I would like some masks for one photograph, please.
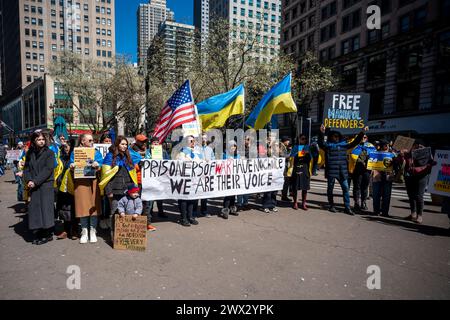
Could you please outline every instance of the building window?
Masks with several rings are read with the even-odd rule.
[[[322,43],[331,39],[335,37],[336,35],[336,23],[332,23],[328,25],[321,29],[320,35],[320,39],[321,43]]]
[[[337,13],[336,1],[334,1],[321,8],[321,21],[327,20],[329,18],[333,16]]]
[[[368,59],[367,68],[367,80],[368,82],[384,80],[385,79],[386,69],[386,57],[384,53],[379,55],[373,56]]]
[[[405,32],[409,31],[411,26],[410,23],[410,17],[409,15],[405,15],[401,17],[399,22],[400,26],[400,30],[401,32]]]
[[[354,29],[355,28],[359,27],[361,24],[361,10],[359,9],[347,15],[342,18],[342,32],[344,33]]]

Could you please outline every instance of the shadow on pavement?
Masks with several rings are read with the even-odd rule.
[[[15,213],[26,213],[27,211],[27,205],[24,203],[18,203],[12,206],[8,207],[8,209],[14,209]]]
[[[34,236],[32,232],[28,230],[28,216],[27,214],[24,214],[16,216],[17,218],[21,219],[19,222],[9,227],[14,229],[15,233],[22,237],[25,241],[26,242],[30,243],[34,240]]]
[[[417,224],[400,217],[391,216],[390,218],[383,217],[377,216],[364,216],[363,218],[369,221],[373,221],[380,222],[386,224],[394,225],[402,227],[409,231],[418,232],[426,235],[435,236],[445,236],[450,237],[450,229],[432,226],[421,224]]]
[[[427,209],[426,209],[426,208],[422,211],[430,213],[446,214],[441,212],[440,211]],[[410,210],[410,207],[408,206],[397,206],[393,205],[392,208],[397,208]]]

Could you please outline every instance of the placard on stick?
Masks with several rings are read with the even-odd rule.
[[[330,128],[333,130],[337,130],[345,134],[360,132],[367,125],[369,113],[370,98],[370,94],[364,93],[333,93],[327,92],[325,95],[324,108],[323,123],[326,128]]]
[[[409,151],[412,147],[415,141],[415,139],[403,136],[397,136],[397,137],[393,145],[393,149],[399,151],[403,150],[405,149]]]
[[[131,215],[126,215],[123,217],[116,215],[115,218],[114,246],[114,249],[124,250],[145,251],[147,243],[147,217],[143,216],[138,216],[134,221]]]

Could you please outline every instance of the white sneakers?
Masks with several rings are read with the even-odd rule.
[[[80,240],[80,244],[86,244],[88,241],[88,232],[87,228],[82,228],[81,236]]]
[[[93,227],[91,227],[90,230],[90,243],[96,243],[97,241],[96,233],[96,229]]]
[[[85,244],[88,242],[88,229],[86,228],[82,228],[81,236],[80,240],[80,244]],[[92,227],[90,229],[89,236],[90,240],[89,241],[91,243],[96,243],[97,241],[96,233],[96,229]]]

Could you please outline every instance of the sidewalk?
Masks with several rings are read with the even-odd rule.
[[[176,206],[166,205],[169,221],[156,221],[157,232],[149,233],[147,252],[116,251],[111,248],[106,234],[99,234],[99,243],[81,245],[75,240],[55,240],[43,246],[32,246],[27,230],[26,215],[14,212],[20,207],[15,200],[16,194],[11,171],[7,171],[5,176],[0,177],[0,299],[7,299],[402,299],[450,299],[450,237],[448,216],[440,213],[440,208],[426,204],[423,226],[402,220],[365,216],[350,216],[339,213],[333,214],[319,208],[326,203],[325,191],[311,189],[308,211],[294,211],[286,204],[280,203],[280,212],[267,214],[255,209],[226,220],[216,217],[199,219],[200,225],[184,228],[174,222],[179,218]],[[381,273],[381,290],[369,290],[366,285],[367,268],[372,265],[380,266]],[[68,277],[67,268],[75,264],[81,268],[81,290],[69,290],[66,285]],[[391,214],[400,218],[408,216],[408,204],[402,199],[393,199]],[[342,203],[342,197],[336,196],[336,203]],[[214,200],[209,203],[220,205],[221,201]],[[213,213],[217,213],[220,208],[214,208]]]

